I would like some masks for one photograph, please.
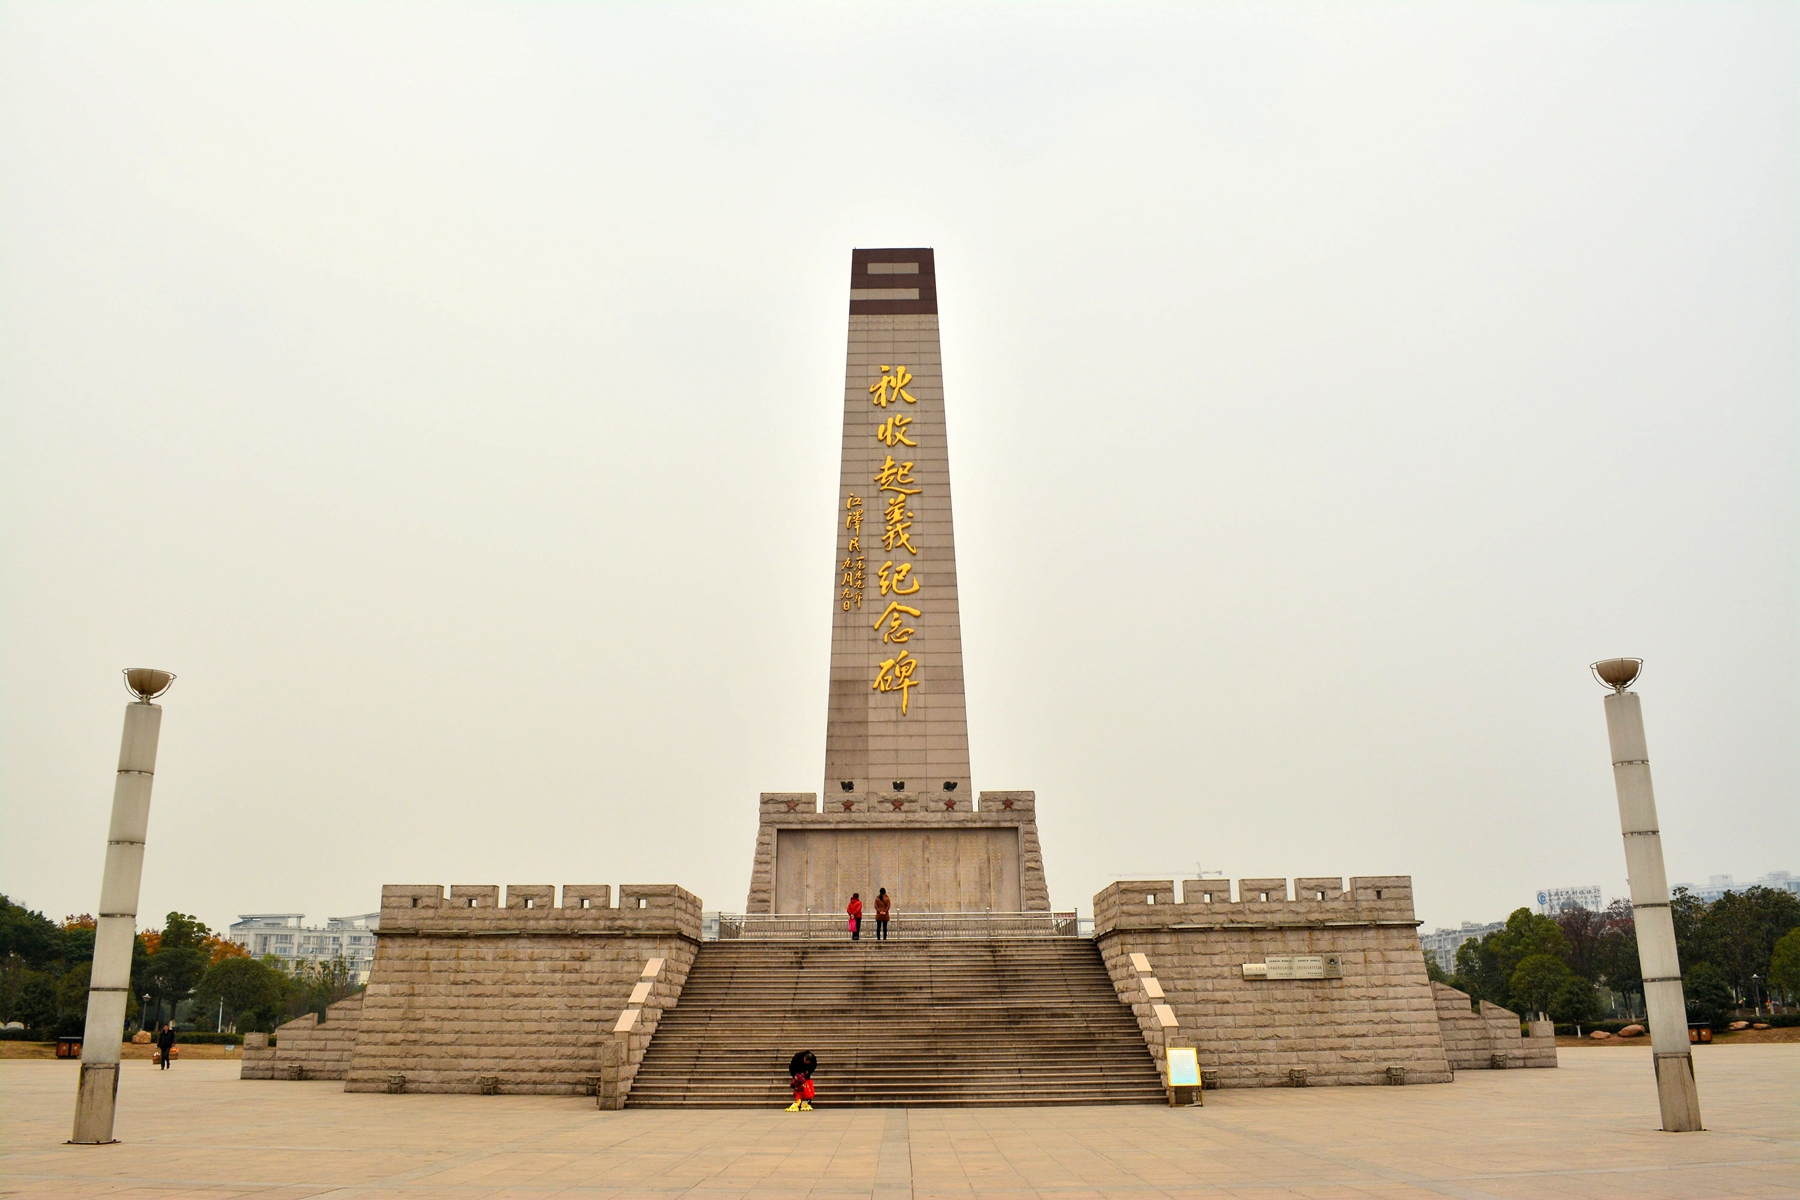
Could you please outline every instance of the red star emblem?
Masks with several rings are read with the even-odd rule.
[[[1009,798],[1002,800],[1002,808],[1006,810],[1010,810],[1014,808],[1014,800]]]
[[[787,806],[787,810],[791,812],[797,811],[798,806],[798,802],[794,800],[789,800],[786,802]]]
[[[854,806],[854,801],[846,799],[842,803],[843,811],[848,812],[852,811]]]
[[[945,803],[945,807],[947,811],[951,811],[955,810],[956,803],[954,799],[948,799]]]
[[[893,810],[897,812],[902,810],[904,805],[904,801],[899,799],[892,800]]]

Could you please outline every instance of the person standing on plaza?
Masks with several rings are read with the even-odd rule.
[[[879,889],[878,894],[874,902],[875,907],[876,935],[877,940],[886,940],[891,910],[891,900],[884,887]]]
[[[860,940],[860,928],[863,912],[863,907],[859,893],[853,893],[846,910],[849,918],[848,925],[851,941]]]
[[[157,1038],[158,1056],[161,1069],[165,1070],[169,1067],[173,1048],[175,1044],[175,1031],[172,1022],[163,1025]]]
[[[794,1053],[789,1065],[793,1102],[785,1111],[813,1111],[810,1102],[815,1093],[812,1077],[817,1065],[817,1058],[810,1050]]]

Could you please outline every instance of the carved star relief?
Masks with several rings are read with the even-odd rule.
[[[799,801],[793,800],[786,801],[787,807],[787,811],[792,812],[797,811]]]
[[[955,809],[956,803],[954,799],[950,799],[945,801],[945,807],[946,811],[954,811]]]
[[[900,799],[892,799],[893,810],[897,812],[902,811],[904,805],[904,801]]]
[[[854,806],[854,801],[846,799],[842,801],[843,811],[848,812],[852,811]]]
[[[1009,798],[1002,800],[1002,808],[1006,810],[1010,810],[1014,808],[1014,800]]]

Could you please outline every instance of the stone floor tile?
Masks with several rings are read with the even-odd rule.
[[[555,1196],[567,1200],[983,1200],[1217,1200],[1222,1197],[1510,1200],[1686,1200],[1691,1197],[1794,1198],[1800,1169],[1800,1046],[1704,1047],[1696,1058],[1708,1133],[1666,1136],[1657,1129],[1647,1052],[1567,1050],[1556,1071],[1467,1072],[1446,1086],[1212,1092],[1204,1109],[1123,1108],[872,1111],[600,1111],[578,1097],[345,1094],[332,1082],[240,1082],[233,1062],[194,1062],[167,1073],[127,1062],[120,1090],[119,1147],[65,1147],[75,1076],[71,1064],[12,1060],[0,1064],[0,1193],[28,1197],[304,1200],[504,1200]]]

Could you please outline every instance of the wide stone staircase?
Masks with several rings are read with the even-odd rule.
[[[818,1057],[816,1105],[820,1108],[1161,1103],[1165,1095],[1134,1015],[1117,997],[1097,948],[1089,939],[1063,937],[875,941],[724,941],[703,943],[675,1008],[664,1013],[629,1092],[628,1108],[785,1106],[790,1100],[786,1067],[794,1052],[809,1049]]]

